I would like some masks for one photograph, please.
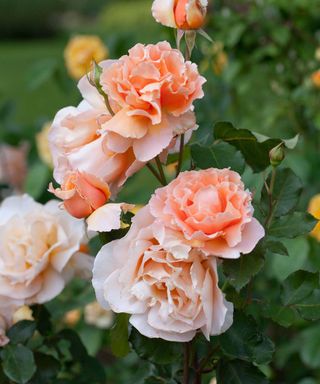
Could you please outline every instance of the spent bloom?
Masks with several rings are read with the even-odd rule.
[[[88,278],[91,273],[92,257],[80,252],[81,245],[84,241],[85,230],[83,221],[75,219],[59,208],[57,201],[50,201],[45,206],[35,202],[30,196],[24,196],[6,198],[0,207],[0,295],[6,298],[8,302],[19,300],[21,305],[39,304],[49,301],[58,295],[73,276],[78,275]]]
[[[71,38],[66,47],[64,53],[65,63],[71,77],[77,80],[89,72],[92,61],[100,62],[108,57],[108,50],[107,48],[99,37],[94,35],[78,35],[72,38]]]
[[[17,147],[6,144],[0,144],[0,182],[8,185],[12,187],[18,191],[22,191],[27,173],[27,158],[29,147],[26,143],[22,143]]]
[[[128,233],[124,238],[109,243],[102,248],[95,261],[93,276],[93,283],[98,301],[106,309],[111,308],[114,312],[131,314],[130,323],[142,334],[150,338],[160,338],[171,341],[185,342],[191,340],[199,329],[207,337],[222,333],[231,325],[233,309],[232,304],[228,303],[218,286],[217,263],[216,258],[206,258],[201,252],[186,245],[173,235],[164,236],[165,229],[160,223],[155,221],[149,211],[149,205],[138,212]]]
[[[246,254],[251,252],[259,241],[264,235],[264,230],[260,223],[253,217],[252,197],[250,192],[246,190],[239,174],[228,169],[216,169],[212,168],[206,170],[185,172],[181,173],[178,178],[174,180],[167,186],[156,190],[149,203],[151,214],[165,226],[177,232],[191,245],[198,248],[206,254],[224,258],[234,259],[240,257],[240,253]]]
[[[157,22],[169,27],[176,28],[183,30],[196,30],[201,28],[204,24],[207,11],[208,1],[206,0],[154,0],[152,7],[152,13]]]

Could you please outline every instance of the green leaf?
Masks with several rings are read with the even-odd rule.
[[[36,364],[39,368],[31,380],[28,384],[46,384],[52,380],[52,379],[56,379],[60,369],[60,365],[59,361],[51,356],[36,352],[34,356],[35,358]]]
[[[68,342],[69,351],[71,354],[74,361],[77,361],[82,362],[86,360],[88,356],[88,355],[87,351],[82,342],[80,338],[76,332],[70,329],[67,329],[60,331],[57,336],[59,341]]]
[[[30,167],[28,172],[24,188],[26,193],[27,193],[35,199],[38,199],[47,188],[50,178],[50,171],[45,164],[39,162]]]
[[[194,162],[196,166],[202,169],[206,169],[212,167],[221,169],[230,167],[233,170],[241,174],[244,170],[245,166],[245,162],[242,154],[238,151],[232,146],[224,142],[218,143],[213,143],[209,146],[194,144],[191,147],[191,155]]]
[[[182,356],[182,347],[181,343],[176,343],[170,342],[160,339],[150,339],[142,335],[134,329],[132,329],[130,337],[130,341],[133,348],[140,358],[147,360],[153,363],[160,364],[169,364],[173,363]]]
[[[303,362],[309,367],[313,369],[320,368],[320,329],[319,324],[303,331],[301,335],[300,348],[300,355]]]
[[[19,322],[14,325],[7,331],[7,335],[9,338],[11,343],[14,344],[24,343],[30,339],[33,335],[36,328],[36,323],[32,321],[24,320]]]
[[[228,361],[224,360],[220,360],[217,369],[217,383],[222,384],[268,384],[269,381],[267,379],[260,370],[253,365],[243,361],[237,360]]]
[[[270,318],[275,322],[280,325],[287,328],[297,321],[298,317],[298,315],[297,311],[293,308],[280,305],[272,303],[267,303],[263,305],[263,313],[265,317]]]
[[[130,351],[128,326],[129,320],[130,315],[126,314],[118,314],[114,325],[111,330],[110,334],[111,340],[111,349],[113,354],[118,357],[123,357],[127,355]]]
[[[277,217],[285,215],[292,211],[297,205],[302,192],[302,184],[301,180],[297,177],[291,169],[285,168],[286,169],[281,169],[276,172],[276,177],[272,196],[274,201],[273,210],[274,217]],[[264,210],[268,211],[269,197],[264,187],[262,194],[262,202],[264,206]],[[268,185],[270,185],[271,176],[267,180]]]
[[[267,168],[270,164],[269,153],[272,148],[281,143],[281,140],[277,139],[269,139],[260,143],[256,136],[248,130],[244,129],[237,129],[230,123],[222,122],[216,124],[214,128],[214,133],[215,139],[220,139],[232,145],[241,151],[248,165],[250,165],[254,172],[260,172]]]
[[[320,290],[318,289],[314,291],[313,291],[311,295],[304,299],[303,302],[292,305],[292,307],[296,308],[299,313],[301,317],[307,320],[312,320],[312,321],[320,319]]]
[[[307,297],[319,286],[319,274],[303,271],[297,271],[289,276],[283,283],[283,291],[281,296],[283,304],[287,306],[288,305],[299,303],[303,301]]]
[[[278,241],[275,241],[268,239],[267,240],[263,242],[262,246],[265,252],[269,254],[285,256],[289,256],[288,250],[287,249],[284,244]]]
[[[317,220],[313,216],[308,213],[302,212],[295,212],[295,213],[284,216],[277,219],[273,221],[269,229],[268,235],[283,238],[294,238],[303,235],[308,234],[314,227],[317,223]]]
[[[3,367],[5,373],[8,378],[14,382],[20,384],[24,384],[28,382],[34,374],[36,370],[36,367],[33,354],[31,350],[22,345],[9,345],[4,348],[2,353]]]
[[[245,316],[244,314],[237,312],[234,317],[234,321],[232,327],[226,332],[219,337],[220,346],[224,354],[229,357],[256,363],[259,364],[267,364],[272,360],[272,356],[274,352],[274,346],[271,340],[261,333],[252,317]]]
[[[261,251],[258,246],[255,251],[247,255],[242,255],[239,259],[231,260],[224,260],[223,265],[223,270],[225,274],[228,278],[229,283],[235,288],[239,291],[250,281],[252,277],[256,275],[262,268],[264,264],[264,259],[261,253]]]

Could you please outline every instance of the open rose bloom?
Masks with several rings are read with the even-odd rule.
[[[9,304],[17,301],[20,305],[27,304],[44,303],[56,297],[70,280],[76,275],[90,278],[93,258],[80,252],[81,246],[86,241],[83,221],[75,219],[59,208],[57,201],[51,201],[43,206],[26,195],[23,196],[7,198],[0,207],[0,296],[5,298]]]
[[[94,269],[93,284],[96,291],[97,298],[102,306],[106,308],[110,307],[115,312],[122,312],[131,314],[130,322],[139,332],[148,337],[183,342],[191,340],[200,329],[206,337],[224,332],[232,323],[233,306],[225,300],[224,296],[218,286],[217,262],[215,258],[207,258],[199,251],[185,244],[170,234],[165,234],[166,230],[162,225],[155,221],[146,205],[135,217],[131,228],[127,236],[120,240],[114,241],[104,246],[96,258]]]
[[[264,229],[261,225],[253,216],[252,198],[250,192],[245,189],[239,174],[228,169],[211,169],[187,172],[182,173],[166,187],[158,189],[150,200],[150,210],[152,215],[166,226],[177,232],[177,236],[182,237],[191,245],[199,249],[205,254],[230,259],[239,258],[241,253],[246,254],[251,252],[259,241],[264,235]]]
[[[60,188],[49,188],[55,195],[63,200],[65,209],[75,217],[86,217],[116,196],[127,179],[141,168],[149,161],[161,154],[165,156],[168,151],[176,148],[177,137],[186,132],[189,139],[192,131],[197,128],[193,104],[195,100],[203,97],[202,86],[206,80],[199,73],[196,65],[185,61],[180,51],[173,49],[166,41],[153,45],[138,44],[130,50],[129,54],[115,61],[110,60],[100,63],[102,72],[100,78],[101,87],[112,109],[112,114],[107,105],[106,100],[86,76],[79,81],[79,88],[84,100],[76,107],[67,107],[58,112],[53,122],[49,136],[49,140],[54,164],[54,177]]]
[[[190,341],[200,329],[206,337],[224,332],[232,323],[232,305],[226,301],[219,287],[217,269],[220,258],[239,258],[241,253],[250,253],[264,235],[264,229],[253,216],[253,208],[251,202],[251,195],[244,187],[239,174],[228,169],[212,169],[182,173],[167,186],[157,190],[146,207],[138,212],[128,233],[124,238],[110,243],[103,247],[96,259],[93,274],[93,283],[97,297],[101,305],[114,311],[131,314],[130,323],[147,337],[160,338],[173,341]]]

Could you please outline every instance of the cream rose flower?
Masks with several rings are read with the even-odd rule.
[[[211,169],[187,172],[182,173],[166,187],[158,189],[150,200],[150,213],[165,226],[178,232],[177,236],[181,236],[192,246],[202,250],[205,254],[230,259],[239,258],[241,253],[250,253],[265,233],[264,229],[261,225],[253,216],[252,198],[250,192],[246,190],[239,174],[228,169]]]
[[[51,201],[44,206],[35,202],[30,196],[25,195],[20,197],[12,197],[5,199],[0,208],[0,295],[10,300],[19,300],[24,304],[43,303],[52,299],[60,293],[68,281],[76,274],[88,278],[91,272],[93,258],[80,252],[80,247],[84,240],[85,230],[83,221],[74,219],[59,208],[57,201]]]
[[[147,206],[138,212],[128,233],[123,239],[111,242],[103,247],[96,258],[93,273],[93,283],[98,301],[106,309],[111,308],[114,312],[131,314],[130,323],[142,334],[151,338],[161,338],[166,340],[183,342],[191,340],[200,329],[206,337],[222,333],[232,324],[233,305],[227,302],[218,286],[217,263],[216,258],[207,258],[200,252],[186,245],[174,236],[174,232],[165,235],[165,228],[155,221]]]
[[[114,319],[114,315],[112,311],[110,310],[104,310],[99,303],[95,301],[86,305],[84,311],[84,318],[86,323],[90,325],[96,326],[97,328],[104,329],[108,329],[110,328],[112,324]]]

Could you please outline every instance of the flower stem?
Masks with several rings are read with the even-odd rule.
[[[155,168],[149,163],[146,164],[147,167],[160,183],[163,185],[163,182],[161,178]]]
[[[184,345],[184,360],[183,379],[183,384],[189,384],[189,369],[190,351],[190,343],[188,342],[187,341]]]
[[[109,100],[109,98],[107,94],[103,93],[103,98],[104,96],[105,103],[109,112],[111,116],[114,116],[115,114],[111,107]]]
[[[179,157],[177,169],[176,176],[178,176],[181,171],[183,162],[184,150],[184,145],[185,137],[183,133],[180,138],[180,144]]]
[[[162,181],[162,183],[164,186],[167,185],[167,182],[161,162],[159,157],[158,155],[155,159],[158,169],[160,177]]]
[[[267,188],[267,192],[269,196],[269,211],[268,216],[265,223],[266,228],[268,229],[272,221],[273,215],[274,204],[273,201],[273,193],[276,177],[276,167],[272,167],[272,172],[270,184],[268,190]]]

